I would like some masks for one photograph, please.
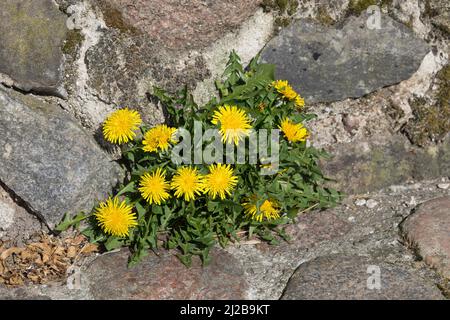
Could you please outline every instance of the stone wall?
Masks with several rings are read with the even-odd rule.
[[[310,261],[297,270],[283,298],[346,297],[375,297],[360,288],[339,290],[338,281],[328,288],[302,289],[298,284],[311,282],[311,275],[337,264],[341,265],[340,274],[354,273],[350,265],[340,264],[336,251],[355,263],[397,264],[388,271],[395,285],[408,280],[414,287],[388,291],[391,298],[443,298],[435,283],[442,288],[448,275],[448,246],[441,245],[440,258],[435,257],[416,222],[424,213],[403,226],[404,237],[420,250],[436,273],[426,265],[418,267],[409,261],[416,256],[400,243],[398,226],[418,203],[411,200],[406,206],[399,202],[412,197],[424,202],[435,197],[448,195],[447,189],[436,188],[437,182],[450,178],[450,117],[449,26],[450,6],[447,1],[394,0],[390,1],[354,0],[293,0],[285,1],[263,0],[138,0],[2,0],[0,8],[0,239],[20,243],[36,231],[52,229],[64,214],[88,210],[116,187],[122,176],[115,151],[101,139],[100,126],[110,112],[125,106],[138,110],[149,125],[164,122],[162,110],[149,99],[154,85],[173,91],[186,84],[199,103],[205,103],[214,93],[214,80],[221,76],[230,51],[235,48],[245,64],[259,52],[263,60],[278,65],[278,77],[288,79],[306,99],[307,109],[319,116],[307,125],[311,132],[311,143],[330,152],[335,157],[322,165],[335,187],[349,194],[349,200],[329,215],[323,213],[301,218],[293,228],[294,242],[276,249],[252,245],[215,252],[218,260],[214,268],[187,273],[187,278],[198,286],[176,282],[181,269],[173,266],[173,257],[169,254],[161,261],[150,258],[141,268],[150,272],[159,265],[166,269],[159,274],[177,289],[171,295],[178,298],[280,298],[289,278],[303,261]],[[126,298],[165,298],[162,283],[139,278],[131,271],[122,271],[147,289],[140,295],[127,289],[120,278],[87,277],[88,285],[77,292],[36,287],[20,292],[11,290],[6,296],[111,298],[115,295]],[[120,252],[116,258],[100,258],[86,269],[86,275],[123,263],[124,255]],[[426,217],[427,233],[448,218],[447,211],[432,207],[429,211],[438,216]],[[380,28],[370,28],[366,22],[374,17],[365,10],[374,3],[380,6]],[[379,205],[358,207],[354,202],[358,197],[379,199]],[[214,276],[225,276],[231,291],[225,292]],[[437,242],[448,243],[448,233],[439,231]],[[392,195],[391,185],[402,185],[401,193]],[[106,287],[104,297],[95,289],[97,282]],[[448,209],[448,199],[436,202]],[[419,189],[412,188],[418,181],[424,181]],[[212,290],[205,293],[200,288],[209,286]]]

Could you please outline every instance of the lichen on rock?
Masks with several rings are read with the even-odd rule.
[[[436,81],[439,88],[436,93],[435,101],[430,103],[426,98],[416,98],[411,104],[414,117],[403,129],[405,133],[412,142],[420,146],[424,146],[432,142],[440,142],[450,131],[450,65],[446,65],[436,76]]]
[[[292,21],[294,16],[299,8],[299,4],[298,0],[262,0],[261,7],[267,12],[273,12],[276,16],[274,22],[275,27],[279,28],[279,29],[287,27]]]
[[[63,75],[63,56],[61,51],[67,30],[65,23],[66,17],[58,9],[52,0],[39,1],[35,0],[28,1],[18,0],[5,0],[0,3],[0,44],[0,72],[6,74],[14,81],[13,85],[21,90],[30,91],[62,97],[66,97],[66,92],[62,85]]]
[[[366,10],[371,6],[378,6],[382,7],[389,6],[392,2],[394,0],[350,0],[348,9],[348,13],[351,14],[355,15],[359,15]]]

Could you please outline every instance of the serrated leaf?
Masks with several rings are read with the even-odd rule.
[[[190,267],[192,264],[192,259],[191,255],[177,255],[177,256],[179,259],[186,267]]]
[[[77,215],[73,218],[71,218],[69,214],[66,213],[63,218],[62,222],[55,227],[55,230],[60,232],[68,230],[71,227],[76,225],[80,222],[90,217],[86,215],[85,215],[82,213],[81,213]]]

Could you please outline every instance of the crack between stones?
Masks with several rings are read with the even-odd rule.
[[[404,222],[412,215],[414,214],[417,207],[416,207],[411,210],[409,214],[404,217],[403,218],[398,225],[397,236],[398,234],[399,239],[399,243],[412,253],[415,258],[418,262],[423,260],[419,253],[419,251],[418,247],[413,245],[411,241],[407,238],[406,232],[404,232],[403,227]]]
[[[292,272],[286,282],[283,289],[278,298],[278,300],[281,300],[285,294],[285,293],[290,282],[292,278],[295,274],[296,272],[300,267],[302,265],[310,260],[304,262],[299,264]]]
[[[11,85],[7,84],[3,81],[0,81],[0,86],[7,89],[13,90],[23,95],[33,95],[43,97],[48,97],[57,98],[62,100],[66,100],[63,94],[58,94],[52,93],[50,89],[48,90],[50,91],[46,92],[47,89],[39,90],[24,90],[18,87],[13,84]],[[7,78],[12,80],[13,82],[13,80],[6,75]]]
[[[29,214],[34,216],[38,219],[40,223],[46,227],[50,232],[52,230],[46,222],[43,216],[36,211],[32,206],[31,204],[30,204],[19,196],[18,196],[16,192],[9,187],[1,180],[0,181],[0,187],[4,189],[15,203],[19,206],[26,210]]]
[[[404,217],[398,226],[398,231],[399,243],[412,253],[412,254],[417,261],[423,261],[423,259],[419,252],[418,245],[414,245],[408,238],[406,234],[403,230],[403,225],[407,218],[414,214],[417,208],[418,207],[414,207],[408,215]],[[439,283],[435,283],[436,286],[441,293],[446,299],[450,299],[450,291],[443,285],[447,280],[433,267],[425,263],[426,268],[432,271],[437,277],[440,281]]]
[[[91,92],[92,96],[98,100],[99,101],[105,104],[106,105],[110,106],[114,106],[114,104],[110,102],[106,101],[106,99],[104,99],[100,96],[101,95],[95,92]]]

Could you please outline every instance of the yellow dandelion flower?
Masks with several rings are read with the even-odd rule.
[[[287,80],[277,80],[272,83],[273,87],[282,95],[287,99],[291,101],[293,101],[298,95],[295,91],[289,84]]]
[[[136,216],[132,212],[132,206],[128,205],[123,200],[120,204],[118,197],[110,198],[105,202],[102,202],[96,210],[95,215],[99,223],[99,225],[105,233],[115,236],[122,237],[126,237],[129,233],[129,229],[137,225]]]
[[[204,190],[204,179],[198,172],[197,168],[187,167],[178,168],[176,173],[172,179],[171,186],[170,184],[172,190],[175,190],[175,197],[184,197],[185,200],[188,201],[195,199],[196,195],[200,195]]]
[[[272,82],[272,85],[277,91],[279,93],[286,99],[290,101],[294,101],[295,105],[299,108],[300,108],[304,107],[305,103],[304,99],[290,86],[287,80],[279,80]]]
[[[134,139],[135,135],[135,131],[139,128],[139,126],[142,122],[141,118],[138,112],[127,108],[118,110],[111,114],[105,121],[103,125],[103,134],[106,140],[112,143],[122,144]]]
[[[205,185],[204,192],[207,193],[214,199],[218,196],[223,200],[226,196],[226,194],[231,195],[231,190],[236,186],[238,178],[233,175],[233,171],[230,165],[225,165],[220,163],[218,164],[209,166],[210,174],[206,175],[204,179]]]
[[[304,107],[305,106],[305,102],[303,98],[299,95],[295,98],[295,104],[299,109]]]
[[[220,125],[220,131],[223,143],[230,143],[234,142],[237,146],[240,140],[249,135],[251,127],[249,118],[247,114],[236,106],[223,105],[214,113],[213,117],[212,124],[216,125]]]
[[[170,188],[169,183],[165,180],[165,176],[166,172],[159,168],[154,172],[152,173],[146,173],[141,177],[139,190],[143,198],[150,204],[156,203],[155,204],[159,205],[167,200],[170,196],[168,192],[167,192]]]
[[[256,196],[252,196],[246,203],[242,203],[246,214],[250,216],[254,220],[261,222],[265,219],[269,221],[278,219],[280,216],[278,207],[275,201],[267,199],[263,203],[260,207],[258,212],[256,204]]]
[[[287,118],[285,119],[284,119],[279,127],[284,134],[288,141],[293,142],[306,141],[309,135],[308,131],[301,123],[297,124],[291,121],[291,120]]]
[[[176,128],[172,128],[167,126],[163,124],[164,125],[158,125],[154,127],[149,130],[144,134],[143,145],[144,145],[143,150],[147,152],[154,152],[160,150],[165,151],[169,149],[170,143],[176,143],[174,136],[175,131],[176,133]]]

